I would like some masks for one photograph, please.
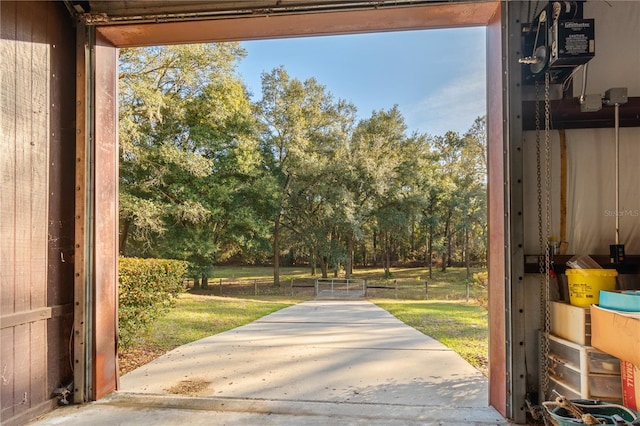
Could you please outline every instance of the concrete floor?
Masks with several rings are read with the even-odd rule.
[[[488,425],[509,424],[488,404],[487,379],[452,351],[433,339],[404,324],[372,303],[360,300],[337,301],[317,300],[286,308],[247,325],[179,347],[154,361],[122,377],[119,391],[96,403],[60,409],[34,423],[38,425],[74,424],[101,425],[137,424],[154,425],[192,424],[239,425],[321,425],[334,424],[400,425],[409,424]]]

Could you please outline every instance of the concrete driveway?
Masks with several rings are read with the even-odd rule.
[[[166,425],[175,424],[250,425],[290,425],[365,424],[369,425],[432,424],[462,425],[509,424],[488,404],[487,379],[456,354],[437,341],[404,324],[372,303],[360,300],[338,301],[316,300],[289,307],[244,326],[182,346],[121,378],[121,390],[98,402],[59,410],[35,423],[39,425],[70,424],[104,425],[133,424]]]

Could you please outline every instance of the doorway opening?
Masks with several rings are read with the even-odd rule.
[[[189,37],[192,41],[237,39],[330,33],[365,32],[374,30],[368,16],[344,12],[348,25],[328,14],[306,15],[295,20],[284,17],[255,25],[256,21],[235,19],[233,23],[222,20],[213,25],[205,22],[193,23],[146,24],[145,30],[136,30],[135,26],[111,26],[97,27],[95,87],[100,87],[95,100],[96,116],[102,119],[95,123],[96,145],[100,147],[94,160],[95,190],[109,206],[103,210],[96,204],[95,244],[99,246],[102,241],[111,241],[110,249],[96,255],[93,268],[96,272],[96,290],[103,298],[93,301],[95,323],[92,331],[99,365],[93,367],[96,394],[92,397],[98,398],[115,383],[114,376],[103,372],[115,370],[115,360],[109,348],[115,344],[106,337],[114,333],[100,333],[104,328],[113,330],[115,309],[115,273],[117,246],[113,240],[117,233],[117,197],[113,185],[118,173],[113,161],[117,158],[117,145],[115,141],[115,107],[113,103],[115,58],[116,47],[165,43],[185,43]],[[490,290],[494,302],[490,310],[497,312],[494,322],[503,326],[492,327],[495,354],[491,357],[498,370],[505,370],[504,357],[504,287],[502,280],[504,273],[504,236],[503,161],[501,68],[500,3],[479,3],[489,13],[472,17],[460,15],[460,10],[470,5],[447,5],[456,12],[434,25],[434,15],[415,13],[422,8],[405,8],[401,11],[384,11],[384,19],[375,20],[378,29],[407,29],[406,23],[412,27],[428,28],[440,25],[460,25],[461,16],[468,20],[467,25],[488,25],[488,63],[489,97],[489,162],[494,161],[495,167],[490,168],[488,183],[497,182],[493,196],[489,187],[489,262],[490,276],[498,277],[495,288]],[[505,375],[498,373],[495,377],[495,394],[490,397],[499,410],[506,400]],[[83,148],[79,152],[84,152],[85,139],[80,136],[79,141]],[[111,161],[102,162],[98,155],[106,155]],[[433,11],[435,6],[424,6],[425,10]],[[78,299],[85,300],[86,296],[80,293]],[[106,348],[106,357],[99,357]],[[86,92],[79,89],[79,97]],[[86,124],[86,116],[80,121]],[[88,365],[94,361],[87,359]],[[82,281],[82,274],[77,278]]]
[[[408,299],[476,300],[486,309],[486,267],[487,245],[486,209],[485,28],[476,28],[412,31],[234,43],[122,49],[120,53],[120,254],[124,256],[178,259],[190,262],[190,292],[220,296],[313,295],[316,278],[358,280],[362,295]],[[473,365],[487,374],[486,316],[475,344],[451,341]],[[133,313],[137,329],[142,306],[130,304],[121,293],[119,310]],[[128,354],[119,362],[129,369],[135,365]],[[130,321],[121,314],[121,332]],[[132,351],[133,357],[146,359],[141,351]],[[153,353],[150,342],[140,346]],[[477,345],[478,354],[465,350]],[[161,341],[166,342],[165,323]]]

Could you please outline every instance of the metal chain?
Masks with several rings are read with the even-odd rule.
[[[542,173],[541,154],[540,131],[540,118],[539,95],[539,83],[536,79],[535,84],[535,123],[536,131],[535,135],[536,145],[537,194],[539,245],[540,253],[544,253],[543,219],[542,192]],[[539,269],[541,280],[544,273],[545,264],[541,255],[539,258]],[[543,313],[543,309],[542,298],[541,301],[541,313]]]
[[[531,2],[529,2],[528,8],[529,6],[528,15],[528,21],[529,23],[533,23],[533,19],[536,15],[538,11],[540,0],[537,0],[533,9],[532,11],[531,6]]]
[[[545,75],[545,139],[544,143],[545,159],[544,163],[545,169],[545,225],[543,241],[544,249],[544,267],[545,271],[544,276],[543,309],[543,321],[542,354],[543,362],[542,387],[543,395],[547,395],[549,384],[548,364],[549,354],[550,312],[550,283],[551,261],[549,242],[552,227],[551,220],[551,155],[550,132],[550,76],[548,71]]]
[[[545,257],[541,254],[545,253],[544,242],[542,182],[542,156],[540,134],[540,108],[539,103],[540,97],[539,82],[535,80],[535,132],[536,154],[537,188],[537,210],[538,228],[539,250],[538,262],[540,283],[539,282],[540,299],[539,303],[540,317],[540,329],[541,349],[539,362],[540,376],[540,393],[542,401],[546,398],[548,387],[548,361],[546,357],[546,353],[544,349],[547,341],[544,334],[544,330],[545,326],[543,321],[546,316],[545,308],[546,304],[544,297],[545,293],[544,289],[545,285]]]

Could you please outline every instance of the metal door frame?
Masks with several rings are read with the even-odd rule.
[[[76,402],[96,400],[118,387],[116,336],[117,326],[117,255],[118,251],[117,164],[117,47],[170,43],[163,35],[171,34],[171,42],[177,43],[287,37],[483,25],[487,27],[487,87],[489,190],[489,265],[490,371],[489,403],[505,416],[521,423],[526,418],[523,406],[526,376],[521,372],[524,362],[524,331],[522,290],[523,262],[521,111],[519,70],[517,56],[520,40],[518,18],[524,2],[481,2],[420,6],[381,10],[350,11],[254,18],[127,25],[79,25],[77,52],[77,135],[75,301],[74,355]],[[460,19],[462,10],[477,4],[492,8],[490,16]],[[435,7],[449,8],[454,23],[433,19]]]

